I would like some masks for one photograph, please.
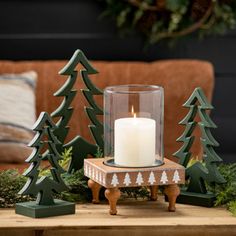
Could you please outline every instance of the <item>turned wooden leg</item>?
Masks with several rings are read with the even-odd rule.
[[[170,185],[165,186],[165,188],[164,192],[167,196],[168,197],[169,205],[168,210],[171,212],[175,212],[176,208],[175,207],[176,200],[179,194],[180,194],[180,190],[178,185],[174,184]]]
[[[156,185],[152,186],[150,186],[151,193],[150,200],[152,201],[156,201],[157,199],[158,186]]]
[[[94,204],[98,204],[99,202],[99,193],[102,186],[91,179],[89,179],[88,182],[88,187],[91,189],[92,193],[92,198],[93,196],[92,203]]]
[[[109,211],[111,215],[116,215],[117,213],[116,205],[118,198],[119,200],[120,194],[120,190],[117,188],[109,188],[105,190],[105,197],[108,199],[110,207],[110,211]]]

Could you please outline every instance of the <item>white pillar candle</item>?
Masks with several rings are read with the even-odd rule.
[[[123,118],[115,120],[114,139],[115,144],[114,147],[115,156],[114,154],[115,163],[118,165],[130,167],[139,167],[150,166],[155,163],[155,155],[156,149],[155,151],[156,143],[156,121],[152,119],[146,118],[139,118],[133,117],[135,118]]]

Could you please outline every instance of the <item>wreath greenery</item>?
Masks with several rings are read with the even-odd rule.
[[[122,32],[127,33],[135,31],[139,32],[147,39],[148,43],[153,44],[165,39],[174,39],[186,36],[195,32],[201,37],[212,34],[222,34],[231,29],[235,28],[236,24],[236,1],[232,0],[191,0],[193,1],[185,0],[105,0],[106,8],[102,15],[109,16],[115,19],[117,26]]]
[[[21,175],[18,171],[14,169],[4,171],[0,171],[0,208],[14,207],[15,203],[33,200],[30,196],[22,196],[18,194],[19,190],[23,187],[26,181],[27,181],[25,177]],[[219,170],[222,175],[226,179],[227,183],[222,185],[217,185],[207,186],[209,191],[215,193],[217,197],[215,204],[217,206],[226,206],[229,211],[236,217],[236,163],[231,164],[222,164],[219,166]],[[91,202],[91,192],[87,185],[87,177],[85,177],[83,173],[83,168],[81,170],[73,172],[70,174],[65,172],[62,176],[64,180],[69,188],[69,191],[60,193],[57,198],[73,202]],[[150,194],[146,187],[142,187],[138,188],[126,188],[122,189],[122,198],[140,198],[147,199]],[[69,161],[71,161],[72,149],[68,149],[62,153],[63,159],[60,164],[64,168],[68,168]],[[51,172],[46,168],[41,170],[41,175],[46,175]],[[189,164],[192,165],[197,161],[193,159]],[[100,157],[98,152],[97,157]]]

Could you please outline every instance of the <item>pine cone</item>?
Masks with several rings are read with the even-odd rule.
[[[211,3],[211,1],[207,0],[195,0],[192,5],[191,10],[191,15],[192,19],[196,21],[202,18],[209,7]]]

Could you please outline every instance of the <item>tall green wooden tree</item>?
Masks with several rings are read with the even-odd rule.
[[[201,130],[201,136],[200,140],[203,148],[203,165],[201,162],[197,162],[192,165],[186,169],[186,177],[188,178],[189,182],[187,189],[188,192],[203,193],[203,194],[207,193],[205,181],[210,184],[215,183],[221,184],[226,182],[217,169],[217,164],[223,161],[216,153],[213,148],[219,146],[218,142],[214,138],[211,133],[211,128],[216,128],[216,126],[212,120],[207,112],[208,110],[212,110],[213,106],[208,102],[206,96],[201,88],[196,88],[192,94],[183,106],[190,109],[188,115],[179,123],[186,126],[185,130],[181,136],[176,140],[182,142],[183,142],[183,146],[175,153],[173,155],[179,158],[179,163],[187,167],[189,161],[192,156],[190,150],[192,146],[194,138],[192,135],[192,133],[196,126],[194,119],[198,113],[201,120],[197,123]]]
[[[81,50],[76,50],[72,57],[69,61],[58,74],[68,76],[68,79],[65,83],[54,95],[58,97],[64,97],[64,99],[59,107],[52,113],[52,117],[59,117],[59,120],[56,125],[55,134],[62,144],[61,146],[57,146],[58,150],[61,151],[65,148],[73,147],[73,152],[68,172],[82,168],[84,158],[89,154],[95,157],[98,147],[103,151],[103,126],[96,117],[98,115],[102,115],[103,113],[102,109],[97,105],[93,97],[95,95],[101,95],[104,93],[99,89],[93,85],[88,76],[89,75],[98,73],[91,65],[86,57]],[[72,140],[65,144],[65,140],[69,130],[68,123],[72,115],[73,111],[71,104],[77,92],[74,88],[78,75],[76,68],[78,64],[82,64],[83,68],[80,72],[81,77],[87,87],[88,88],[83,90],[83,94],[89,103],[91,107],[87,107],[85,108],[89,118],[93,124],[89,127],[95,140],[95,145],[90,143],[83,138],[79,135],[73,138]]]
[[[28,158],[25,162],[31,163],[30,167],[24,172],[24,176],[28,177],[28,180],[24,186],[19,193],[25,195],[31,195],[36,196],[37,194],[37,199],[36,203],[39,205],[54,205],[53,193],[59,193],[68,189],[65,184],[61,176],[64,171],[58,162],[62,158],[57,151],[56,146],[59,142],[53,133],[55,125],[52,121],[50,116],[46,112],[42,112],[39,117],[33,128],[33,130],[37,132],[35,136],[29,145],[29,146],[34,148],[33,152]],[[42,160],[42,150],[47,144],[48,151],[44,158],[44,159],[48,160],[51,166],[50,170],[52,178],[48,176],[43,176],[39,177],[39,170],[40,164]],[[47,139],[44,138],[47,137]]]
[[[73,89],[77,76],[78,73],[74,70],[69,76],[65,84],[55,93],[54,92],[54,96],[59,97],[64,97],[64,98],[61,104],[51,115],[53,117],[58,117],[60,118],[56,125],[56,130],[55,128],[54,134],[57,136],[61,143],[61,145],[57,145],[57,148],[59,152],[63,152],[63,144],[66,138],[69,131],[69,128],[68,123],[73,113],[73,109],[71,106],[71,104],[77,92],[77,91]]]
[[[83,89],[82,91],[89,104],[92,107],[85,107],[86,112],[89,118],[93,125],[89,125],[90,130],[95,141],[100,148],[103,153],[104,146],[103,135],[103,124],[98,120],[97,116],[102,115],[103,115],[103,109],[98,106],[95,101],[93,96],[96,95],[101,95],[104,93],[94,85],[91,81],[88,76],[88,72],[86,71],[82,71],[81,74],[83,80],[85,85],[86,85],[87,89]]]

